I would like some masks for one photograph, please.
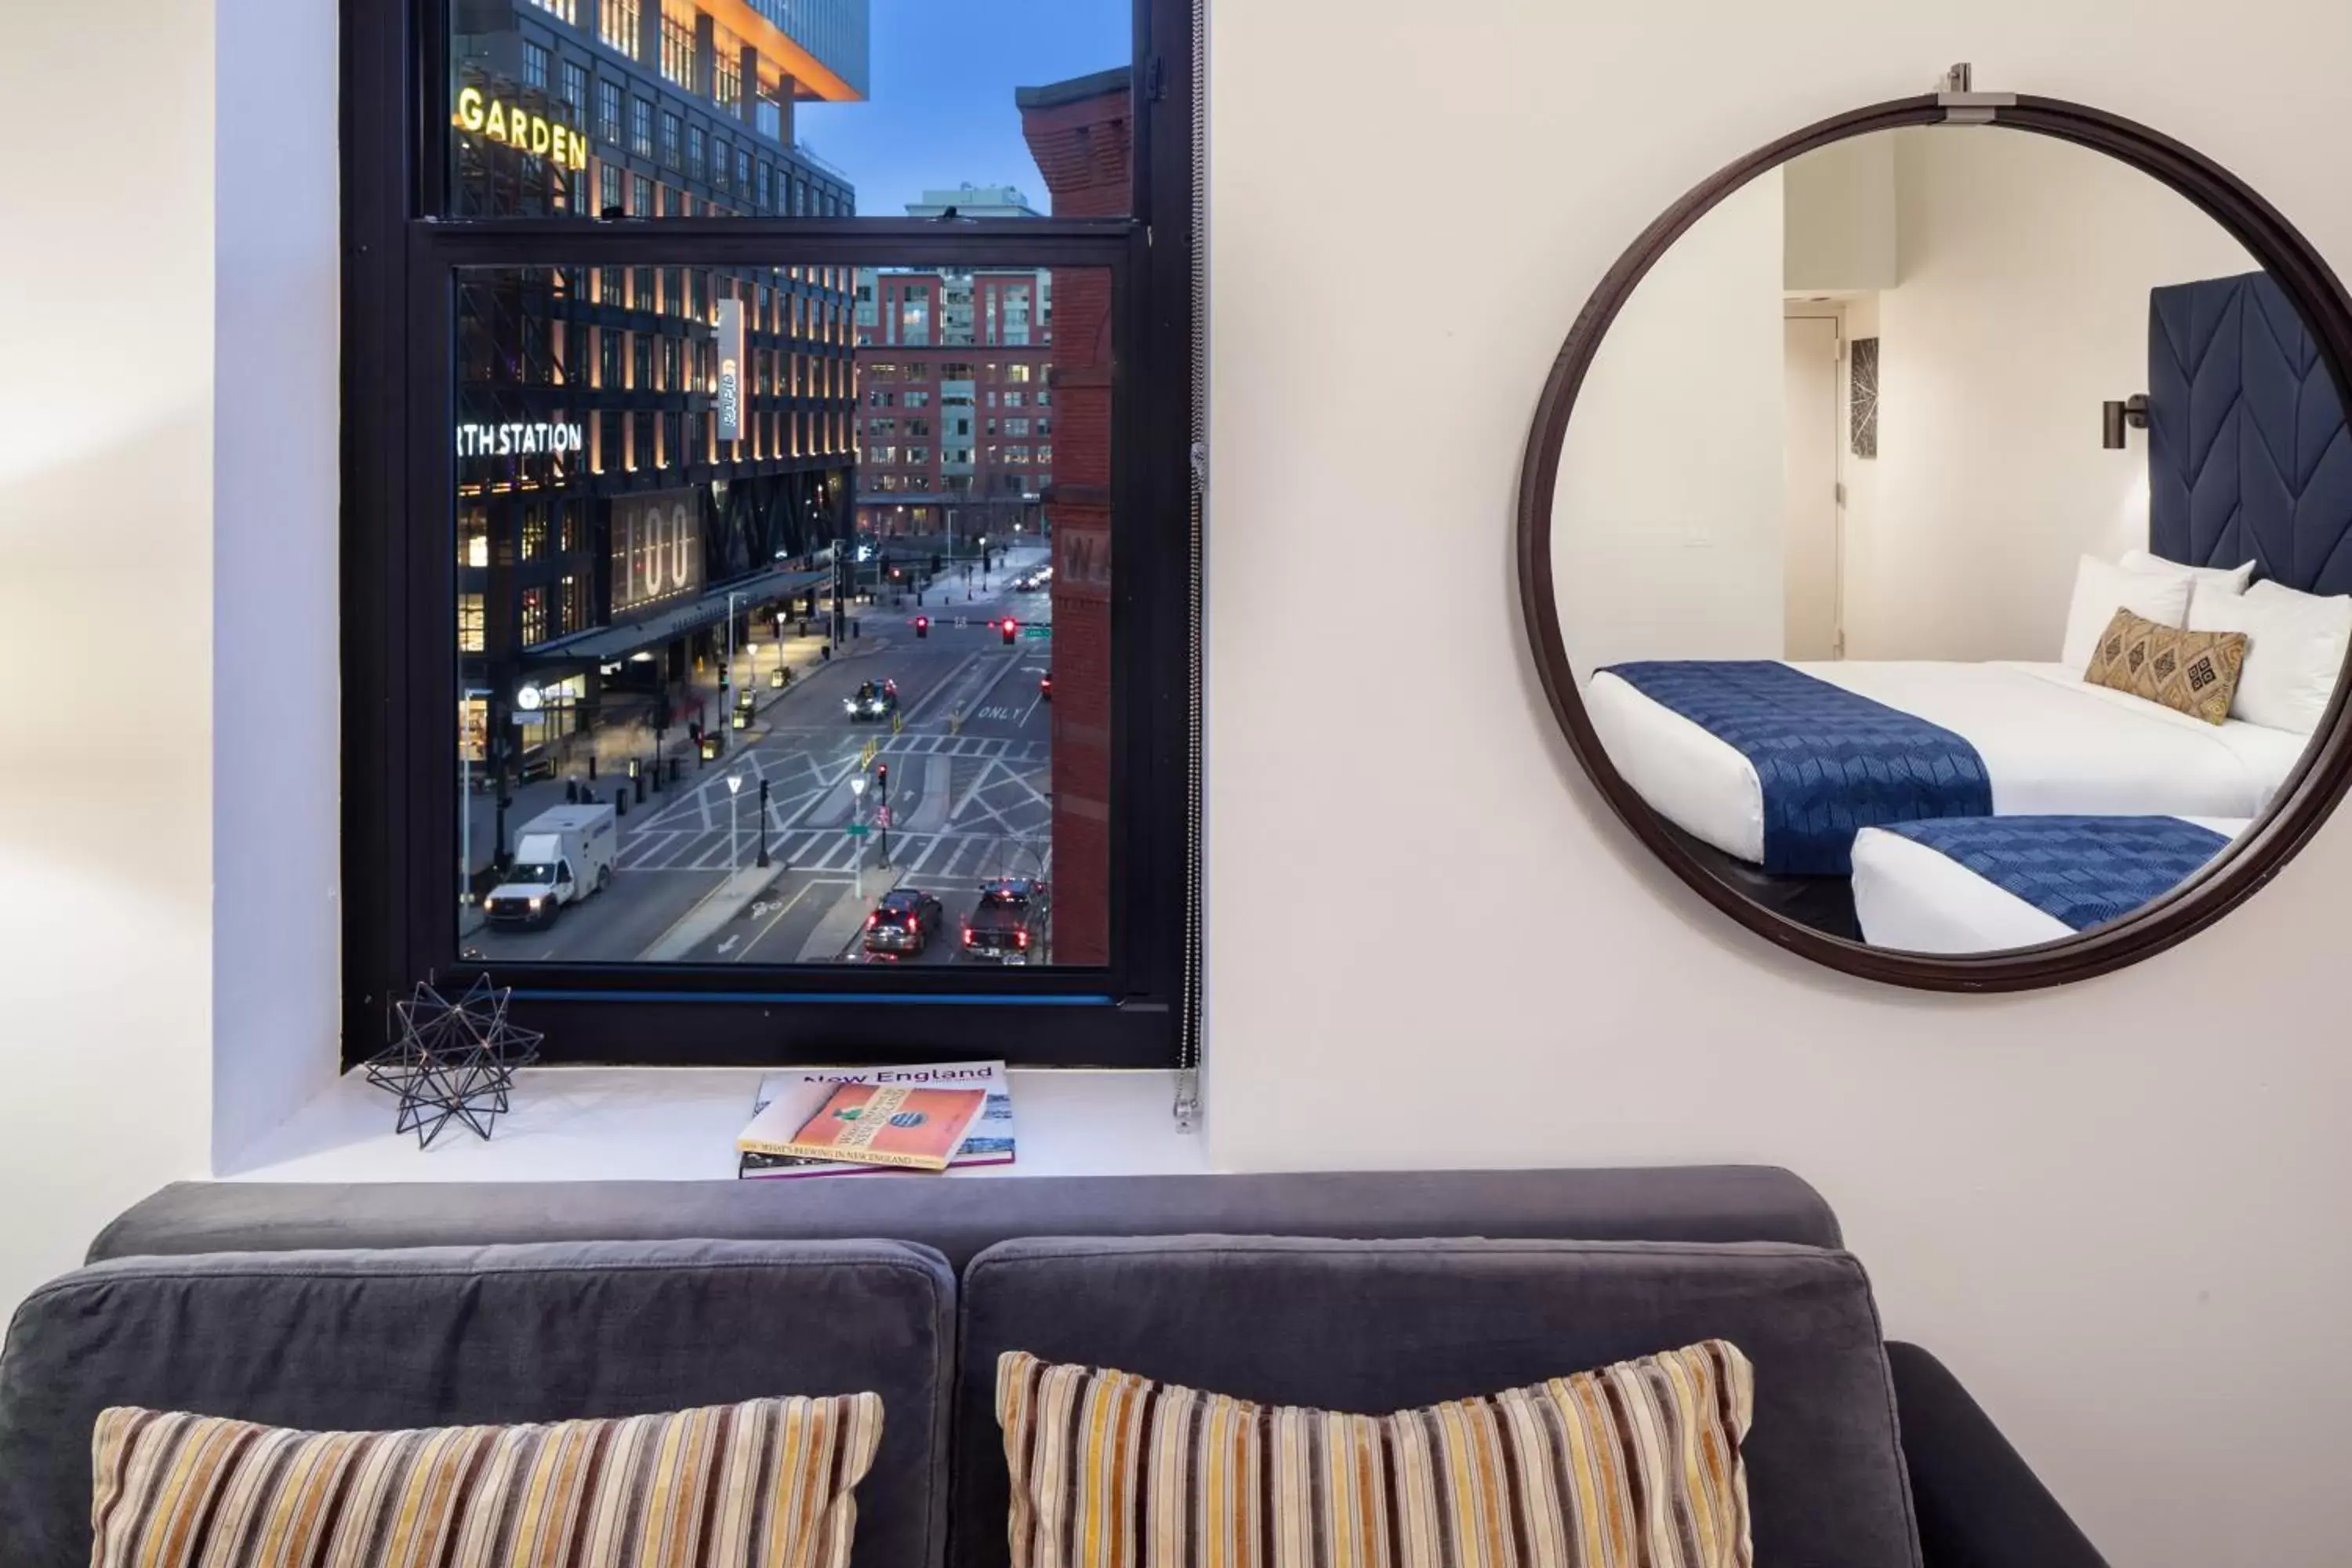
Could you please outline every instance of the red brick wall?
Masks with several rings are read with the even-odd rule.
[[[1054,483],[1044,510],[1053,531],[1054,695],[1052,729],[1054,795],[1055,959],[1066,964],[1108,963],[1111,651],[1110,601],[1111,334],[1109,279],[1102,270],[1058,269],[1054,276],[1053,421]],[[1119,216],[1131,210],[1132,115],[1130,94],[1123,88],[1078,102],[1024,110],[1024,134],[1047,185],[1056,216]]]

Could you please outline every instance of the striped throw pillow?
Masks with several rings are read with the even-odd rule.
[[[94,1431],[93,1568],[846,1568],[856,1515],[853,1489],[870,1468],[883,1425],[880,1397],[861,1394],[830,1398],[785,1398],[623,1419],[387,1432],[300,1432],[200,1415],[121,1407],[103,1411]]]
[[[1511,1392],[1379,1416],[1262,1405],[1115,1372],[1045,1363],[1021,1352],[1000,1358],[996,1404],[1013,1482],[1009,1534],[1013,1568],[1747,1568],[1752,1560],[1741,1442],[1751,1422],[1750,1365],[1731,1343],[1713,1341]]]

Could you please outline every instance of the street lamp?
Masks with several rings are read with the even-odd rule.
[[[856,897],[862,901],[863,896],[862,874],[864,855],[863,833],[856,831],[863,826],[862,800],[868,783],[861,773],[851,778],[850,784],[853,799],[852,837],[854,849],[853,861]]]
[[[740,871],[740,856],[739,811],[740,795],[744,780],[740,773],[732,773],[726,778],[730,799],[730,872]]]

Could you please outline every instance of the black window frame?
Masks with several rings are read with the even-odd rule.
[[[1100,968],[866,970],[862,966],[738,969],[669,963],[497,965],[521,1023],[546,1031],[550,1062],[772,1066],[975,1056],[1034,1065],[1175,1068],[1189,1058],[1197,991],[1197,760],[1193,753],[1196,531],[1189,505],[1194,268],[1194,19],[1189,0],[1133,0],[1133,197],[1128,217],[957,220],[810,216],[636,219],[448,217],[448,0],[341,0],[344,230],[342,611],[344,1058],[361,1061],[389,1036],[393,1004],[421,980],[463,987],[484,965],[460,962],[447,846],[456,842],[457,578],[451,557],[456,282],[462,268],[844,267],[1087,268],[1110,274],[1114,329],[1110,963]]]

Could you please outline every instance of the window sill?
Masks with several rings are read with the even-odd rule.
[[[737,1173],[733,1140],[749,1120],[761,1072],[742,1069],[552,1068],[520,1074],[511,1111],[497,1120],[488,1142],[454,1124],[422,1152],[414,1134],[394,1135],[394,1101],[349,1073],[217,1175],[224,1180],[333,1183],[416,1181],[732,1180]],[[1201,1136],[1179,1131],[1172,1118],[1173,1073],[1016,1069],[1011,1074],[1020,1156],[1015,1164],[955,1173],[957,1180],[1047,1175],[1184,1173],[1209,1169]]]

